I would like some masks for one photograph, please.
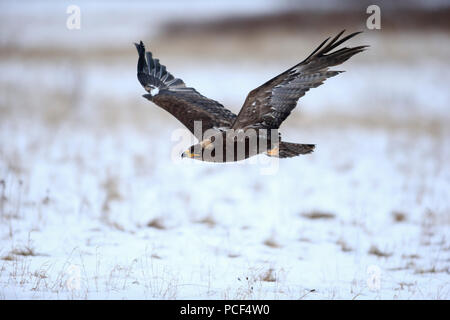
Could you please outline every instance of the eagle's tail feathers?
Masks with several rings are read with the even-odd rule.
[[[286,142],[282,141],[279,145],[278,150],[276,153],[272,152],[267,153],[267,155],[282,158],[288,158],[297,156],[301,154],[308,154],[313,152],[316,145],[312,144],[302,144]]]

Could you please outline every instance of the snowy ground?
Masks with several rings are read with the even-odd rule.
[[[136,57],[131,43],[141,37],[126,40],[131,52],[115,53],[105,61],[91,56],[34,56],[26,50],[10,56],[1,51],[0,72],[0,298],[5,299],[123,299],[209,299],[213,298],[262,299],[450,299],[450,163],[449,93],[448,34],[420,34],[410,43],[411,35],[366,36],[358,40],[373,45],[370,51],[347,62],[343,67],[347,72],[308,93],[282,129],[286,140],[318,144],[314,154],[273,163],[262,157],[234,164],[218,165],[178,159],[171,136],[182,125],[139,96],[144,92],[135,78]],[[171,71],[204,94],[221,101],[237,112],[248,91],[297,61],[290,55],[247,61],[246,56],[219,64],[190,56],[187,47],[185,52],[161,58]],[[301,44],[300,52],[307,52],[321,40],[309,34]],[[400,52],[398,44],[409,44],[405,59],[387,59],[392,52]],[[424,49],[428,58],[424,61],[414,53]]]
[[[276,175],[261,175],[261,165],[235,164],[220,166],[183,161],[180,165],[168,161],[171,152],[160,141],[161,153],[155,153],[156,136],[135,132],[131,129],[99,133],[63,128],[53,131],[29,122],[25,128],[2,126],[2,142],[1,263],[1,298],[301,298],[449,298],[450,256],[448,202],[449,167],[445,160],[450,157],[450,147],[444,140],[449,136],[416,135],[412,137],[400,132],[374,132],[356,128],[335,130],[318,127],[295,131],[318,144],[318,151],[312,156],[282,161]],[[379,272],[380,287],[367,285],[371,269]],[[71,291],[71,276],[75,278],[78,271],[80,276],[79,289],[75,280]],[[160,139],[169,140],[170,136],[162,134]]]

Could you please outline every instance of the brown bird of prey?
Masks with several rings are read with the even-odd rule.
[[[192,132],[199,141],[184,152],[181,156],[203,161],[218,162],[227,162],[243,160],[255,155],[262,153],[272,157],[287,158],[313,152],[315,144],[301,144],[282,141],[278,130],[281,124],[296,106],[299,99],[311,88],[318,87],[327,79],[344,71],[333,71],[328,68],[341,64],[357,53],[364,51],[367,46],[346,47],[334,50],[340,45],[361,32],[356,32],[341,38],[344,30],[332,39],[328,38],[319,45],[306,59],[263,84],[249,93],[238,115],[236,115],[219,103],[202,95],[193,88],[186,86],[182,79],[176,78],[166,70],[165,66],[161,65],[158,59],[153,58],[151,52],[145,52],[144,43],[135,44],[139,55],[137,67],[137,76],[139,81],[148,93],[142,96],[170,113]]]

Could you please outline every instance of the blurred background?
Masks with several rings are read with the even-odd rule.
[[[2,264],[0,298],[114,297],[180,298],[300,298],[304,297],[333,298],[450,298],[449,184],[450,180],[449,108],[450,104],[450,7],[448,1],[324,1],[318,2],[285,0],[213,1],[0,1],[0,180],[1,248]],[[315,154],[281,161],[275,175],[261,175],[262,164],[241,163],[221,165],[172,160],[173,131],[182,127],[172,116],[141,97],[144,91],[136,79],[137,54],[133,44],[141,40],[171,73],[209,98],[217,100],[237,114],[248,92],[304,59],[326,38],[343,30],[364,32],[350,41],[348,45],[370,45],[369,49],[334,69],[347,71],[306,94],[281,129],[287,141],[317,144]],[[65,287],[65,271],[68,264],[83,266],[81,288],[75,292]],[[367,265],[376,265],[383,273],[381,289],[373,290],[366,285]],[[381,29],[368,30],[366,9],[374,3],[381,8]],[[80,30],[66,27],[69,5],[80,7]],[[153,260],[159,269],[146,275],[133,263],[144,258]]]

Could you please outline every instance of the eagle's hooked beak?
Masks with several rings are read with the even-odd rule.
[[[200,157],[200,154],[195,153],[191,153],[189,149],[187,150],[181,154],[181,158],[193,158]]]
[[[185,158],[185,157],[189,158],[198,159],[202,159],[202,154],[203,150],[208,149],[213,147],[213,145],[211,139],[205,139],[198,144],[200,145],[196,145],[188,149],[182,153],[181,158]],[[189,150],[194,149],[194,153]],[[195,151],[199,152],[200,153],[196,153]]]

